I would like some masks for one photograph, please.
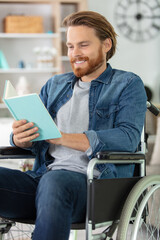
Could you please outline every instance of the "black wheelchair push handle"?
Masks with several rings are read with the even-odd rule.
[[[155,105],[154,106],[151,102],[147,101],[147,109],[151,112],[156,116],[158,116],[159,112],[160,114],[160,109],[158,109]]]

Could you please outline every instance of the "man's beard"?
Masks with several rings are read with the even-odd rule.
[[[75,75],[80,78],[81,77],[88,75],[92,73],[98,69],[103,65],[104,61],[103,55],[102,53],[102,49],[100,46],[99,51],[99,53],[97,58],[95,59],[91,59],[91,60],[87,57],[81,57],[73,58],[70,60],[71,66]],[[76,61],[84,61],[88,62],[88,66],[84,67],[81,68],[81,67],[76,68],[75,69],[74,64]]]

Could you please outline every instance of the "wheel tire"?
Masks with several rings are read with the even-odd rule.
[[[160,239],[160,200],[159,202],[160,196],[160,176],[158,175],[143,177],[133,188],[128,196],[121,213],[120,221],[118,227],[117,236],[116,240],[129,240],[127,239],[133,240],[146,239],[144,240],[151,239]],[[145,208],[149,214],[144,218],[144,212]],[[154,215],[152,215],[153,205],[155,210]],[[132,215],[134,211],[135,215],[134,220]],[[134,221],[131,228],[131,221]],[[146,230],[147,235],[144,234]],[[151,238],[151,236],[154,237],[155,238]]]

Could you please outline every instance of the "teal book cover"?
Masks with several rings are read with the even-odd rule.
[[[38,132],[40,133],[39,137],[32,141],[37,141],[55,138],[60,138],[61,134],[53,120],[48,111],[44,105],[38,94],[34,93],[20,96],[16,96],[16,92],[12,85],[11,85],[10,81],[7,80],[5,86],[3,98],[4,103],[5,103],[15,120],[19,120],[24,119],[28,121],[28,122],[32,122],[39,128]]]

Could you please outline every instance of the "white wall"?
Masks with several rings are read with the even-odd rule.
[[[112,67],[135,72],[137,74],[142,78],[144,84],[150,86],[153,91],[154,95],[153,102],[160,102],[160,65],[159,67],[160,61],[160,34],[155,38],[146,42],[141,43],[132,41],[123,36],[122,34],[116,26],[116,23],[114,17],[115,7],[118,0],[88,0],[88,10],[96,11],[105,16],[114,27],[116,32],[118,35],[118,42],[117,51],[114,57],[110,61]]]

